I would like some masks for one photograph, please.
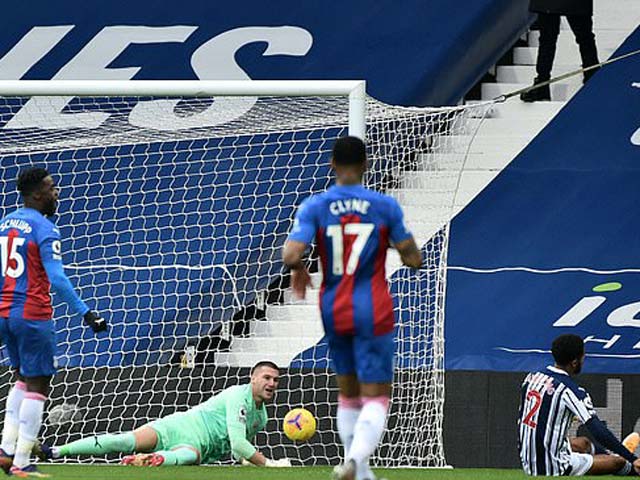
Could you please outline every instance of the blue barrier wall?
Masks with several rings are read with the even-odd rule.
[[[449,270],[447,291],[446,364],[447,369],[518,371],[535,369],[547,361],[552,338],[563,333],[576,333],[586,339],[588,358],[585,371],[602,373],[640,373],[640,273],[637,260],[640,256],[640,236],[638,232],[638,185],[640,178],[640,55],[604,67],[570,102],[516,159],[470,204],[452,222],[450,266],[503,270],[493,273],[474,273],[467,269]],[[640,49],[640,29],[635,31],[614,56]],[[514,270],[508,267],[527,267]]]

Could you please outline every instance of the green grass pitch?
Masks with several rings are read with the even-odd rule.
[[[42,473],[51,474],[51,480],[224,480],[329,480],[331,476],[331,467],[295,467],[283,469],[272,469],[249,467],[176,467],[143,468],[123,466],[47,465],[40,467]],[[375,471],[379,478],[383,477],[389,480],[505,480],[531,479],[518,470],[482,469],[376,469]],[[602,478],[619,478],[617,477],[598,477]]]

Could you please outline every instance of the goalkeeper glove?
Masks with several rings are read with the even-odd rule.
[[[291,461],[287,458],[282,458],[278,460],[266,459],[265,466],[266,467],[274,467],[276,468],[291,467]]]
[[[105,319],[99,316],[96,312],[90,310],[85,313],[83,317],[86,324],[96,333],[107,330],[107,324]]]

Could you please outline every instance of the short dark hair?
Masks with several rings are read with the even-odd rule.
[[[580,359],[584,354],[584,343],[581,337],[573,334],[565,334],[557,337],[552,344],[552,354],[557,365],[563,366],[568,364],[574,360]]]
[[[251,375],[253,375],[255,371],[259,368],[264,367],[268,367],[278,371],[280,370],[278,366],[273,362],[272,361],[264,360],[265,361],[260,361],[253,366],[250,372]]]
[[[50,175],[46,169],[38,167],[29,167],[20,172],[17,181],[17,189],[23,197],[30,195],[39,188],[44,178]]]
[[[364,143],[360,138],[352,136],[346,136],[337,139],[332,149],[333,160],[336,165],[343,166],[360,165],[366,162],[366,148]]]

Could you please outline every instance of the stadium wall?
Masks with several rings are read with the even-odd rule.
[[[55,3],[34,0],[26,4],[15,2],[7,6],[4,13],[6,27],[0,37],[0,79],[204,79],[214,80],[245,79],[367,79],[369,94],[385,103],[408,105],[434,105],[455,104],[520,35],[531,21],[526,0],[408,0],[403,2],[354,0],[341,3],[338,8],[327,8],[323,2],[280,1],[276,9],[269,3],[252,0],[225,5],[201,0],[187,0],[178,3],[167,0],[155,1],[153,9],[144,3],[116,0],[98,3],[89,11],[81,0],[61,0]]]

